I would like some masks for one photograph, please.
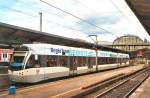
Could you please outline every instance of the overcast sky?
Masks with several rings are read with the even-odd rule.
[[[1,1],[0,6],[0,22],[8,23],[11,24],[19,26],[36,30],[39,30],[39,12],[43,12],[43,31],[45,32],[68,37],[80,39],[93,42],[92,41],[87,35],[94,34],[98,35],[98,40],[101,41],[109,41],[111,42],[118,37],[128,34],[131,34],[139,36],[143,39],[146,38],[149,40],[149,38],[148,34],[141,25],[135,16],[131,11],[127,5],[124,0],[42,0],[44,1],[55,6],[76,16],[84,20],[85,21],[83,21],[65,13],[48,5],[44,3],[39,0],[0,0]]]

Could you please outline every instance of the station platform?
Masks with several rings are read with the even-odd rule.
[[[5,88],[5,87],[9,85],[9,81],[8,72],[8,66],[1,66],[0,64],[0,88]],[[1,92],[2,89],[0,89]]]
[[[144,81],[144,83],[140,84],[142,85],[137,88],[137,90],[128,98],[150,98],[150,77],[148,78]]]
[[[9,95],[8,92],[4,92],[3,94],[0,94],[0,98],[63,98],[62,95],[67,94],[65,93],[76,91],[74,90],[79,90],[83,87],[85,87],[101,81],[103,81],[116,75],[121,74],[126,74],[138,70],[142,69],[145,65],[139,65],[135,66],[131,66],[123,68],[115,69],[107,71],[105,71],[97,73],[86,75],[76,77],[63,80],[56,81],[48,83],[42,84],[37,85],[23,88],[21,89],[17,89],[17,91],[15,95]]]

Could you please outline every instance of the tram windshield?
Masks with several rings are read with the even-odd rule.
[[[16,52],[18,53],[14,53],[13,61],[10,66],[10,69],[13,70],[17,71],[18,70],[22,70],[23,66],[23,63],[25,56],[26,53],[24,52]]]
[[[24,56],[14,56],[14,62],[17,63],[22,63],[24,59]]]

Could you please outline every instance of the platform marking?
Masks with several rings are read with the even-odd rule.
[[[5,94],[1,94],[0,97],[7,95],[9,94],[7,93],[3,93]]]
[[[54,84],[57,82],[51,82],[53,83],[41,84],[40,86],[38,85],[26,87],[21,90],[17,89],[19,90],[16,89],[16,94],[19,93],[23,92],[34,89],[41,88],[47,86],[56,85],[58,84]],[[2,94],[0,94],[0,97],[4,96],[9,95],[7,91]],[[63,80],[58,80],[60,81],[56,81],[58,82],[56,83],[63,82]],[[20,87],[20,89],[21,89],[21,88]]]
[[[56,98],[62,95],[64,95],[73,91],[79,90],[83,89],[81,87],[79,88],[77,88],[66,92],[55,95],[51,97],[48,98]],[[17,95],[17,92],[19,93],[20,92],[27,91],[25,90],[21,90],[17,91],[16,94],[13,95]],[[5,94],[1,94],[0,97],[8,95],[8,93],[3,93]],[[29,88],[30,90],[34,88]]]
[[[77,90],[81,90],[83,88],[81,87],[79,88],[73,89],[59,94],[49,97],[50,98],[59,98],[61,96],[66,94]]]
[[[24,92],[30,90],[41,88],[48,86],[57,85],[57,84],[58,83],[62,83],[67,81],[61,80],[53,82],[50,83],[42,84],[40,86],[38,85],[26,87],[21,90],[17,89],[19,90],[16,89],[16,94],[19,93]],[[0,97],[4,96],[9,95],[7,91],[2,94],[0,94]],[[71,80],[73,79],[68,79]],[[78,78],[77,76],[76,78]],[[21,88],[20,87],[20,89],[21,89]],[[56,82],[57,82],[57,83],[56,83]]]

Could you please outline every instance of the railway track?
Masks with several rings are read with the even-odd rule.
[[[122,75],[117,78],[112,79],[103,83],[97,84],[90,87],[83,87],[81,92],[76,94],[77,95],[73,95],[72,98],[127,98],[134,92],[137,87],[139,87],[142,82],[149,77],[150,73],[149,74],[150,69],[146,69],[148,68],[132,73],[133,74],[123,75]]]
[[[125,98],[129,97],[130,94],[144,81],[149,75],[146,73],[144,73],[136,77],[128,79],[125,81],[111,88],[100,94],[95,97],[96,98]]]

